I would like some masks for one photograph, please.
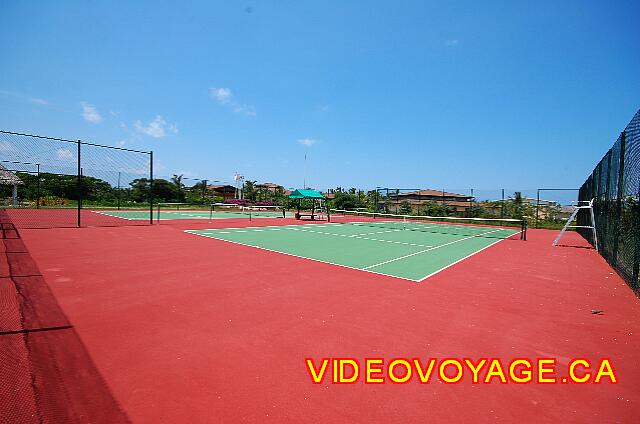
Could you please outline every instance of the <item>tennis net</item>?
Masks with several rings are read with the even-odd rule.
[[[515,239],[526,240],[527,224],[526,220],[494,218],[471,218],[449,217],[417,216],[348,210],[331,209],[330,222],[335,223],[402,231],[416,231],[477,237],[482,237],[502,239]]]
[[[262,206],[256,205],[248,206],[244,206],[232,204],[217,203],[211,205],[211,211],[214,213],[228,213],[245,215],[251,218],[277,218],[286,216],[286,212],[284,208],[280,206]]]
[[[177,203],[157,203],[156,219],[159,221],[165,220],[200,219],[210,220],[217,219],[230,219],[234,218],[251,220],[255,218],[280,218],[286,216],[286,210],[280,206],[246,206],[234,204],[219,203],[209,204]]]

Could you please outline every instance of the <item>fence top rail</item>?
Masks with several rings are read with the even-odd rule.
[[[16,161],[0,160],[0,162],[5,163],[19,164],[28,165],[40,165],[39,163],[35,163],[27,162]]]
[[[151,151],[143,151],[125,148],[120,147],[103,145],[94,143],[87,142],[80,140],[71,140],[59,138],[50,137],[42,136],[31,134],[22,133],[0,130],[0,134],[6,134],[20,136],[37,138],[70,143],[85,145],[110,149],[139,153],[146,154],[151,154]]]
[[[110,146],[86,142],[79,140],[80,144],[92,146],[97,147],[112,149],[124,151],[134,152],[135,153],[149,154],[153,153],[150,151],[143,151],[131,149],[124,148],[120,147]]]
[[[66,142],[71,143],[77,143],[77,141],[51,137],[41,136],[30,134],[22,133],[7,131],[0,130],[0,133],[21,136],[31,137],[50,140]]]

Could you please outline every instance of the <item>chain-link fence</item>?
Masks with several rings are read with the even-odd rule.
[[[640,292],[639,276],[640,262],[640,109],[611,148],[597,165],[580,189],[578,198],[582,201],[594,200],[594,210],[600,253],[627,281],[636,292]],[[585,226],[591,225],[588,210],[582,210],[578,216],[578,225]],[[591,230],[581,228],[580,233],[593,244]]]
[[[26,228],[74,227],[87,226],[114,226],[152,223],[153,181],[152,167],[153,153],[95,144],[86,142],[0,131],[0,207],[17,227]],[[141,212],[148,211],[148,215],[138,219],[128,219],[120,212],[130,210]]]

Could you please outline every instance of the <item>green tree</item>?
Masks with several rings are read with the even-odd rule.
[[[334,192],[334,197],[331,202],[331,207],[338,209],[350,210],[358,208],[362,208],[366,207],[366,204],[360,200],[360,199],[356,194],[352,194],[341,192]]]
[[[213,203],[213,197],[209,191],[207,187],[207,181],[203,180],[199,182],[188,188],[185,188],[185,198],[186,202],[191,203]]]
[[[381,199],[377,190],[372,190],[367,192],[366,191],[365,200],[366,206],[370,212],[374,212],[378,211]]]
[[[178,174],[173,174],[171,178],[171,183],[175,185],[175,195],[174,200],[177,202],[184,202],[186,197],[185,194],[184,185],[182,182],[183,178],[183,174],[177,175]]]
[[[423,209],[425,215],[432,216],[450,216],[455,214],[455,207],[445,204],[441,202],[429,201],[424,204]]]
[[[404,215],[411,214],[412,210],[412,208],[409,202],[405,200],[403,200],[400,204],[399,213]]]
[[[479,204],[475,203],[467,209],[466,214],[467,212],[467,217],[476,217],[474,218],[482,217],[486,214],[484,210]]]
[[[153,179],[153,198],[154,202],[173,202],[179,196],[176,185],[172,182],[162,179]],[[131,188],[129,193],[132,201],[145,203],[148,202],[149,194],[149,186],[150,180],[146,178],[134,179],[130,184]]]
[[[256,199],[256,189],[255,187],[256,181],[247,180],[244,182],[242,194],[243,192],[243,198],[250,201],[255,201]]]

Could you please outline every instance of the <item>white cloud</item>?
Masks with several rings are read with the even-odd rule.
[[[96,124],[100,123],[103,119],[97,110],[95,106],[89,103],[85,102],[80,102],[83,110],[82,115],[85,120],[91,123]]]
[[[454,47],[459,45],[460,41],[457,39],[452,39],[445,41],[444,45],[450,47]]]
[[[317,143],[318,141],[319,140],[304,138],[306,139],[301,139],[297,140],[298,143],[305,146],[310,147]]]
[[[116,147],[122,147],[126,145],[126,141],[124,140],[120,140],[116,142]]]
[[[178,129],[176,125],[167,123],[162,116],[158,115],[146,126],[139,120],[134,123],[134,126],[137,131],[145,134],[151,137],[156,138],[162,138],[166,136],[169,132],[174,133],[178,133]]]
[[[0,95],[17,98],[23,101],[28,101],[35,104],[42,105],[46,105],[50,104],[46,100],[41,98],[33,97],[16,92],[3,90],[0,90]]]
[[[249,116],[256,116],[256,111],[254,106],[240,103],[235,98],[230,88],[221,88],[211,88],[209,89],[211,97],[216,100],[219,105],[224,106],[230,107],[234,112],[243,114]]]
[[[72,152],[68,149],[58,149],[56,152],[57,159],[61,160],[62,161],[74,161],[74,156]]]
[[[232,97],[232,93],[230,89],[226,88],[211,88],[210,91],[211,95],[221,104],[225,104],[229,103]]]
[[[256,116],[256,114],[255,107],[251,105],[237,105],[233,107],[234,111],[235,112],[244,114],[248,116]]]

